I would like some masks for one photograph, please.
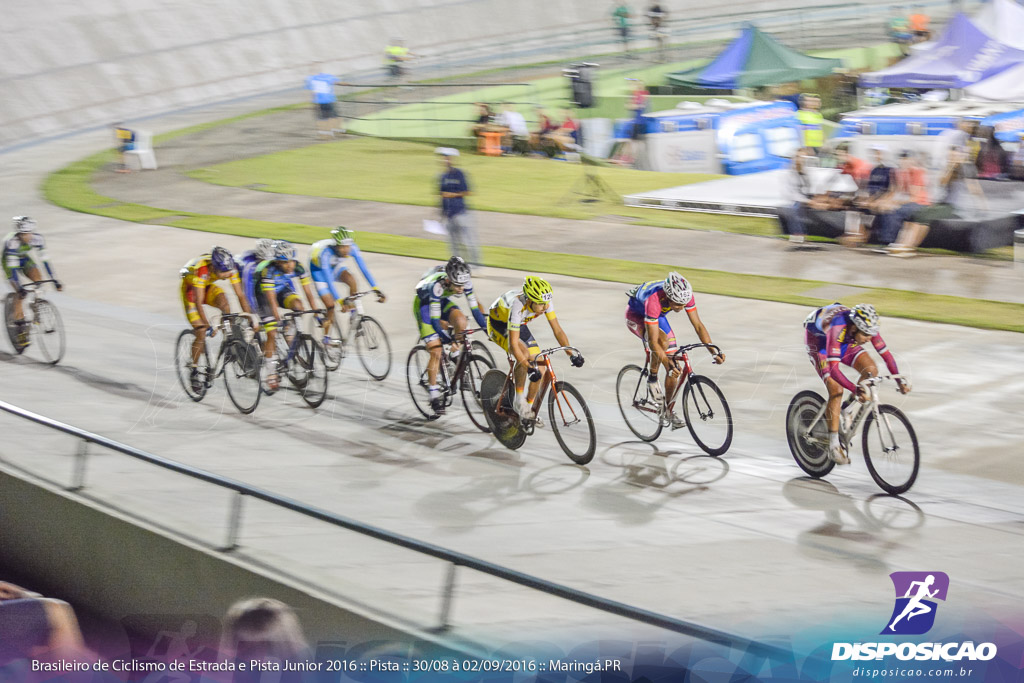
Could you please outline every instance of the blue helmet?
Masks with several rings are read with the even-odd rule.
[[[227,249],[216,245],[211,251],[211,263],[215,270],[223,273],[233,271],[235,267],[233,256]]]

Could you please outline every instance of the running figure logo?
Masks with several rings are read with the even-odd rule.
[[[889,575],[895,587],[896,597],[894,608],[888,624],[881,634],[891,634],[914,635],[924,634],[932,628],[936,614],[937,606],[936,600],[946,600],[949,583],[949,576],[942,572],[895,572]]]

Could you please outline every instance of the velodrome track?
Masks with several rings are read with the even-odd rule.
[[[1022,536],[1024,532],[1024,444],[1017,407],[1024,398],[1020,335],[893,319],[884,320],[885,337],[916,388],[906,399],[889,396],[909,413],[922,444],[924,467],[905,501],[883,498],[860,462],[815,484],[802,479],[784,441],[783,414],[793,393],[817,386],[802,349],[800,307],[698,294],[701,316],[729,357],[722,368],[697,355],[697,367],[718,381],[730,401],[737,427],[732,450],[721,459],[704,458],[683,431],[665,435],[653,446],[634,441],[619,416],[614,397],[615,374],[623,364],[637,362],[640,348],[621,323],[624,285],[552,276],[563,326],[588,358],[584,369],[558,368],[584,392],[598,421],[599,453],[587,469],[570,464],[546,429],[513,453],[472,428],[457,402],[449,416],[430,424],[418,419],[404,385],[403,360],[414,339],[407,297],[427,261],[372,254],[369,261],[392,300],[367,306],[388,330],[395,350],[393,372],[384,384],[371,383],[351,362],[333,376],[329,400],[315,413],[286,391],[263,402],[253,417],[238,416],[219,384],[205,402],[195,405],[182,395],[171,364],[173,340],[184,324],[176,294],[177,268],[215,242],[241,251],[250,241],[69,213],[46,204],[37,191],[44,174],[107,144],[106,130],[31,147],[3,156],[4,214],[28,213],[38,218],[67,294],[54,296],[68,326],[69,353],[57,369],[11,355],[7,345],[0,356],[0,398],[73,425],[366,522],[620,601],[753,637],[863,619],[876,629],[891,610],[890,571],[936,569],[951,574],[958,597],[943,609],[965,619],[1014,613],[1024,599]],[[424,628],[434,620],[444,565],[349,534],[342,534],[261,508],[250,510],[240,555],[370,609],[381,609]],[[228,501],[223,495],[118,456],[93,457],[88,476],[91,495],[210,542],[221,539]],[[624,628],[622,622],[480,577],[461,575],[454,617],[455,633],[495,642],[604,628]],[[64,482],[71,471],[72,442],[3,416],[4,462]],[[475,283],[485,303],[518,283],[523,273],[489,269]],[[158,132],[225,114],[207,111],[152,122]]]

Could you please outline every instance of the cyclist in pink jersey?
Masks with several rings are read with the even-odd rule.
[[[712,344],[710,335],[697,313],[695,301],[690,284],[679,273],[671,272],[665,280],[645,282],[627,291],[629,298],[625,315],[627,328],[635,335],[648,343],[651,353],[648,380],[652,396],[659,400],[674,393],[681,371],[669,357],[677,348],[675,334],[667,318],[667,313],[685,311],[699,339],[706,344]],[[685,425],[674,412],[674,402],[668,407],[672,415],[672,425],[674,429]],[[668,370],[663,393],[658,380],[658,372],[662,365]],[[713,356],[716,364],[724,363],[725,356],[722,352]]]
[[[879,317],[871,304],[857,304],[852,309],[837,303],[814,310],[804,321],[806,349],[813,365],[826,386],[829,396],[826,412],[829,426],[829,441],[830,455],[837,464],[849,464],[850,460],[839,439],[840,408],[844,389],[854,393],[859,401],[866,401],[869,396],[842,373],[840,364],[850,366],[860,373],[859,381],[878,375],[877,365],[862,346],[869,341],[882,358],[891,374],[898,374],[898,367],[879,332]],[[910,382],[901,378],[898,382],[901,393],[906,394],[911,390]]]

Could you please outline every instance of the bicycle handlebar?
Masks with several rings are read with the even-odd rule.
[[[722,353],[720,347],[714,344],[698,343],[693,343],[678,348],[673,355],[674,358],[683,355],[688,351],[697,348],[707,348],[713,352],[713,355],[719,355]]]
[[[559,346],[544,350],[538,353],[535,357],[538,358],[544,356],[548,356],[558,351],[563,350],[571,350],[576,354],[582,356],[582,354],[576,347],[568,346]]]
[[[892,380],[897,381],[904,380],[907,378],[902,374],[895,374],[891,375],[883,375],[865,378],[865,379],[858,382],[858,386],[871,387],[876,386],[886,380]]]
[[[21,285],[22,289],[36,289],[40,287],[45,284],[50,283],[56,284],[59,282],[54,279],[44,279],[46,280],[31,281]]]

